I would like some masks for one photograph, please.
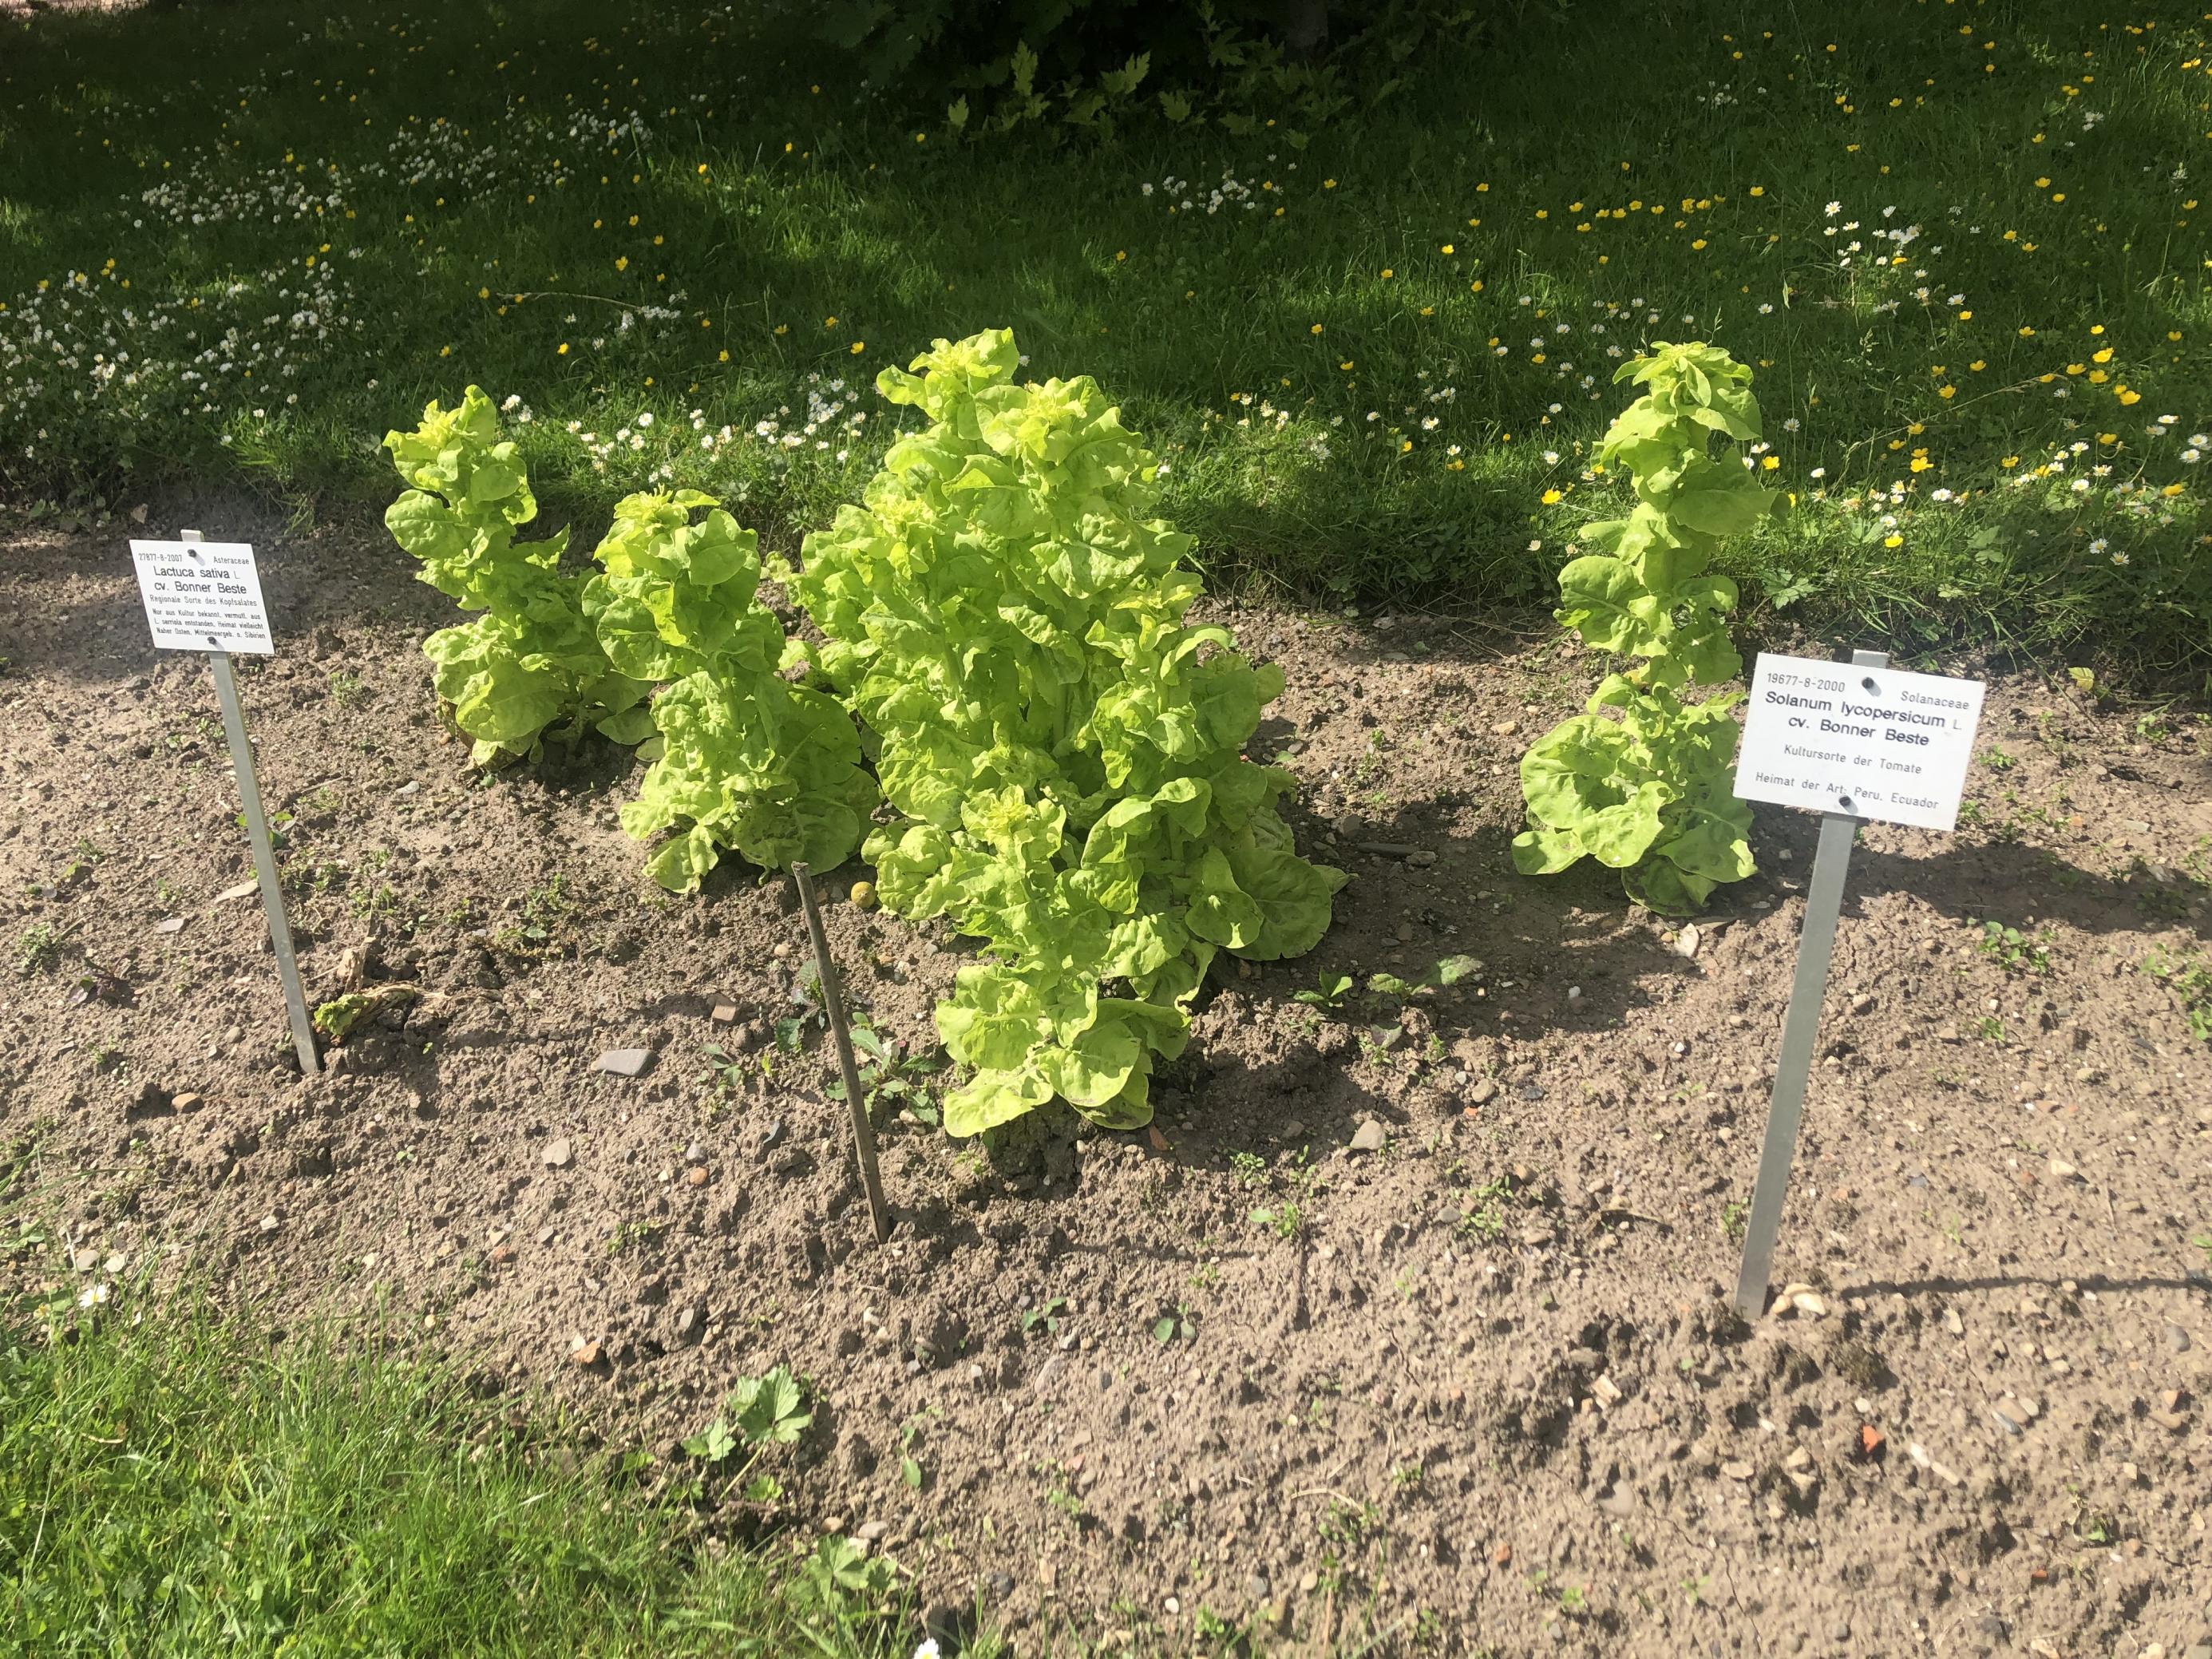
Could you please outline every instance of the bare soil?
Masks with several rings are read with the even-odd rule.
[[[155,512],[145,535],[190,523],[258,544],[282,654],[240,666],[312,1000],[359,981],[420,988],[303,1079],[293,1060],[257,899],[219,896],[252,877],[205,664],[148,647],[120,525],[0,526],[0,1200],[58,1232],[9,1255],[11,1287],[112,1284],[108,1317],[191,1282],[276,1327],[315,1316],[447,1355],[519,1401],[558,1401],[605,1445],[654,1451],[649,1481],[694,1480],[680,1449],[735,1377],[785,1362],[811,1378],[818,1419],[785,1468],[789,1537],[866,1528],[948,1623],[981,1598],[1018,1644],[1212,1653],[1217,1620],[1281,1652],[2172,1655],[2211,1639],[2212,1056],[2167,969],[2212,959],[2212,723],[2180,708],[2086,698],[2060,675],[2006,672],[1991,684],[1969,817],[1952,836],[1869,825],[1856,854],[1775,1282],[1794,1294],[1749,1328],[1728,1311],[1816,822],[1762,811],[1757,878],[1717,895],[1696,939],[1632,908],[1604,871],[1532,882],[1511,872],[1519,748],[1584,696],[1600,665],[1555,637],[1432,617],[1367,622],[1225,608],[1248,648],[1283,663],[1291,688],[1255,747],[1299,772],[1301,839],[1353,873],[1320,951],[1209,987],[1153,1133],[1099,1134],[1057,1109],[982,1150],[878,1106],[895,1241],[872,1243],[817,1019],[793,992],[806,938],[787,887],[726,866],[696,902],[652,890],[613,817],[637,763],[602,745],[482,778],[440,727],[418,641],[451,616],[371,520],[300,527],[239,501]],[[826,883],[848,986],[880,1031],[920,1046],[965,945],[842,902],[854,868]],[[1458,952],[1481,973],[1412,999],[1358,991],[1334,1012],[1296,1000],[1322,975],[1414,977]],[[605,1050],[652,1049],[637,1079],[594,1071]],[[1986,921],[2025,936],[1985,951]]]

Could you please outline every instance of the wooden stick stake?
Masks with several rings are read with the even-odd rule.
[[[851,1043],[839,976],[830,950],[808,865],[796,861],[791,867],[815,952],[822,997],[833,1036],[854,1135],[856,1159],[871,1212],[876,1240],[879,1244],[888,1242],[891,1222],[881,1184],[875,1144]]]

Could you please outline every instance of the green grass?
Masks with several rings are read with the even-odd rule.
[[[0,1654],[135,1659],[138,1656],[589,1656],[906,1654],[912,1645],[837,1595],[827,1604],[805,1577],[739,1549],[714,1556],[678,1510],[652,1505],[600,1461],[505,1428],[501,1401],[479,1401],[440,1370],[307,1345],[280,1359],[242,1329],[191,1311],[132,1324],[105,1319],[61,1346],[0,1337]]]
[[[2197,9],[2041,0],[1849,7],[1834,21],[1713,0],[1670,9],[1540,9],[1427,59],[1424,77],[1368,114],[1297,132],[1289,106],[1251,135],[1127,118],[1115,137],[968,136],[739,33],[727,9],[672,5],[637,23],[571,0],[517,9],[477,0],[402,13],[343,1],[312,15],[251,0],[229,8],[0,27],[0,479],[24,492],[132,494],[131,473],[229,472],[289,493],[389,494],[376,437],[471,380],[531,410],[525,449],[557,514],[601,514],[617,493],[668,479],[717,491],[785,539],[858,491],[896,424],[869,381],[937,337],[1012,324],[1038,374],[1095,374],[1170,465],[1168,512],[1199,535],[1209,573],[1322,597],[1540,602],[1582,522],[1617,510],[1620,481],[1596,476],[1589,449],[1615,409],[1614,356],[1651,337],[1707,337],[1757,368],[1770,445],[1756,463],[1792,510],[1725,558],[1756,605],[1855,624],[1909,651],[1966,635],[2146,673],[2212,665],[2212,581],[2200,483],[2212,331],[2199,202],[2212,92]]]

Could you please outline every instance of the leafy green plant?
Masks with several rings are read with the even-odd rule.
[[[1636,668],[1607,676],[1580,714],[1532,744],[1521,764],[1529,827],[1512,843],[1516,866],[1525,874],[1554,874],[1589,855],[1622,872],[1630,896],[1665,913],[1693,911],[1717,884],[1752,874],[1749,809],[1735,797],[1727,775],[1736,738],[1732,693],[1688,704],[1678,694],[1685,684],[1729,681],[1742,668],[1724,622],[1737,597],[1735,584],[1706,570],[1723,538],[1752,530],[1774,502],[1727,444],[1758,439],[1761,417],[1747,386],[1752,372],[1717,346],[1660,343],[1614,375],[1644,386],[1644,393],[1613,422],[1598,453],[1601,465],[1629,471],[1638,501],[1627,518],[1589,525],[1583,539],[1599,550],[1572,560],[1561,570],[1559,619],[1598,651],[1644,659]]]
[[[1057,1334],[1060,1324],[1059,1316],[1067,1304],[1065,1297],[1054,1297],[1048,1299],[1041,1307],[1025,1310],[1020,1317],[1020,1329],[1024,1337],[1030,1334],[1041,1327],[1049,1334]]]
[[[851,854],[878,795],[862,768],[858,732],[834,698],[783,678],[807,656],[757,597],[762,572],[756,535],[702,492],[686,491],[626,496],[594,556],[603,570],[586,585],[580,601],[614,668],[640,683],[669,682],[650,706],[659,747],[636,798],[620,811],[624,831],[641,842],[673,830],[647,864],[647,873],[672,890],[692,890],[728,848],[763,868],[780,869],[798,860],[830,869]]]
[[[501,438],[497,413],[483,389],[471,385],[453,410],[431,402],[414,432],[390,431],[383,441],[408,489],[386,513],[386,525],[402,547],[422,562],[421,579],[483,617],[432,634],[422,647],[434,664],[435,691],[461,731],[473,739],[472,760],[483,765],[507,755],[535,755],[551,726],[574,736],[588,726],[617,742],[636,743],[652,729],[642,704],[647,685],[612,668],[581,608],[582,579],[560,572],[568,532],[518,545],[514,532],[537,517],[538,507],[514,442]]]
[[[1179,1340],[1188,1341],[1194,1339],[1196,1333],[1195,1318],[1185,1304],[1176,1304],[1170,1311],[1164,1314],[1153,1322],[1152,1328],[1155,1340],[1164,1346]]]
[[[16,965],[19,974],[27,976],[49,969],[58,961],[58,948],[61,933],[52,923],[40,922],[28,925],[19,933],[16,943]]]
[[[933,1052],[918,1054],[862,1020],[852,1024],[849,1035],[855,1053],[857,1073],[866,1107],[872,1113],[880,1103],[891,1103],[913,1114],[919,1121],[934,1127],[940,1115],[923,1079],[940,1069],[943,1058]],[[845,1099],[842,1080],[833,1080],[826,1088],[832,1099]]]
[[[1293,786],[1286,770],[1248,762],[1241,751],[1283,684],[1279,669],[1251,665],[1225,629],[1184,623],[1202,583],[1180,563],[1192,539],[1152,517],[1158,468],[1091,379],[1015,385],[1019,354],[1010,330],[937,346],[877,383],[890,402],[919,406],[933,424],[896,442],[859,507],[842,507],[832,529],[809,536],[793,591],[825,637],[821,668],[873,734],[883,792],[897,815],[866,844],[885,909],[916,921],[944,915],[987,947],[935,1016],[948,1052],[973,1075],[944,1098],[945,1127],[963,1137],[1015,1119],[1058,1096],[1101,1126],[1127,1129],[1149,1121],[1152,1060],[1179,1054],[1188,1033],[1187,1006],[1218,951],[1266,960],[1303,953],[1325,932],[1341,872],[1301,860],[1276,805]]]
[[[921,1431],[924,1418],[917,1416],[908,1419],[902,1428],[900,1468],[902,1480],[910,1489],[920,1490],[925,1482],[925,1470],[914,1452]]]
[[[1293,993],[1294,1000],[1309,1006],[1334,1013],[1340,1011],[1346,996],[1354,988],[1355,981],[1352,976],[1322,970],[1317,973],[1316,987],[1310,989],[1302,989]]]
[[[2212,964],[2189,955],[2174,955],[2157,945],[2148,954],[2141,965],[2141,970],[2164,983],[2180,1003],[2192,1036],[2212,1042]]]
[[[731,1484],[738,1486],[747,1500],[774,1503],[781,1496],[781,1487],[771,1476],[747,1480],[754,1466],[770,1447],[793,1444],[813,1419],[805,1410],[803,1384],[785,1367],[778,1366],[761,1377],[739,1377],[726,1399],[723,1408],[702,1431],[681,1442],[683,1451],[712,1468],[720,1468],[742,1449],[747,1453],[743,1462],[729,1473]]]
[[[2020,929],[1987,920],[1978,947],[1981,954],[2002,966],[2008,973],[2047,975],[2052,969],[2052,961],[2042,937],[2023,933]]]

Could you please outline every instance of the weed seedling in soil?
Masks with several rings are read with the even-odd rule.
[[[1230,1163],[1238,1182],[1249,1188],[1264,1186],[1267,1179],[1266,1162],[1259,1154],[1249,1152],[1241,1152],[1231,1154]]]
[[[1177,1303],[1170,1313],[1165,1314],[1155,1322],[1152,1327],[1152,1333],[1157,1341],[1164,1346],[1180,1340],[1187,1341],[1194,1339],[1195,1332],[1194,1318],[1186,1304]]]
[[[747,1502],[771,1504],[781,1498],[781,1485],[768,1475],[747,1481],[753,1467],[771,1446],[793,1444],[813,1419],[804,1410],[804,1386],[786,1367],[779,1366],[760,1377],[740,1377],[726,1397],[723,1409],[702,1431],[682,1442],[683,1450],[717,1471],[742,1448],[749,1452],[742,1464],[728,1473],[729,1484],[739,1486]]]
[[[900,1468],[902,1480],[908,1488],[919,1491],[925,1483],[925,1470],[913,1453],[925,1419],[918,1416],[908,1419],[902,1427]]]
[[[2003,1046],[2006,1041],[2005,1027],[2002,1020],[1996,1016],[1985,1016],[1978,1021],[1977,1028],[1978,1034],[1985,1040],[1997,1046]]]
[[[912,1054],[863,1021],[852,1025],[850,1037],[859,1061],[857,1070],[866,1107],[872,1116],[879,1102],[891,1102],[908,1111],[921,1123],[934,1127],[940,1119],[938,1107],[920,1079],[942,1067],[941,1054]],[[830,1083],[827,1091],[833,1099],[842,1101],[846,1095],[842,1079]]]
[[[1721,1219],[1722,1231],[1731,1244],[1741,1244],[1745,1233],[1748,1206],[1745,1200],[1729,1200],[1723,1207]]]
[[[719,1043],[703,1044],[702,1052],[708,1061],[708,1069],[700,1075],[700,1081],[712,1089],[717,1096],[726,1095],[742,1085],[743,1057],[732,1054]]]
[[[2010,769],[2017,764],[2016,758],[1993,744],[1986,750],[1982,757],[1984,763],[1993,770],[2001,772]]]
[[[1333,1014],[1341,1012],[1345,998],[1353,988],[1354,981],[1352,976],[1324,971],[1317,974],[1316,988],[1293,993],[1294,1000],[1310,1007]]]
[[[1304,1213],[1295,1202],[1286,1200],[1277,1206],[1256,1207],[1250,1212],[1250,1219],[1257,1225],[1271,1230],[1279,1237],[1286,1240],[1297,1237],[1304,1224]]]
[[[1020,1329],[1024,1337],[1030,1335],[1041,1327],[1049,1334],[1056,1336],[1060,1325],[1060,1315],[1066,1306],[1066,1297],[1054,1297],[1040,1306],[1024,1310],[1020,1318]]]
[[[2047,975],[2052,969],[2052,962],[2044,942],[2049,934],[2030,936],[1993,920],[1983,923],[1984,932],[1978,948],[1983,955],[2002,966],[2008,973]]]
[[[19,974],[25,976],[50,970],[58,960],[59,931],[51,923],[40,922],[28,925],[17,937],[16,965]]]
[[[2173,957],[2162,947],[2154,947],[2142,963],[2142,971],[2163,982],[2181,1004],[2191,1033],[2199,1039],[2212,1042],[2212,966],[2191,956]]]
[[[1511,1182],[1499,1176],[1469,1192],[1468,1206],[1462,1212],[1457,1226],[1463,1236],[1492,1242],[1504,1236],[1506,1224],[1505,1202],[1512,1194]]]

